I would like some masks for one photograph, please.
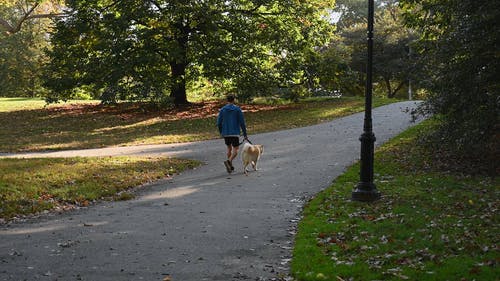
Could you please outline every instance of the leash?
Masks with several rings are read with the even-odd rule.
[[[245,140],[252,145],[254,144],[248,139],[248,136],[247,138],[243,138],[243,140],[238,144],[241,145],[245,142]]]

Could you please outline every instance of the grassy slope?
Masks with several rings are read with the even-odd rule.
[[[43,101],[8,99],[3,98],[0,103],[0,139],[0,152],[75,149],[144,144],[174,143],[219,138],[215,123],[216,114],[222,103],[195,104],[186,110],[142,111],[145,109],[135,105],[129,106],[125,105],[104,107],[94,103],[90,105],[82,103],[75,105],[53,105],[43,109]],[[314,124],[364,110],[364,102],[360,97],[303,102],[294,104],[272,106],[268,105],[242,105],[250,134],[297,127]],[[393,100],[378,99],[373,102],[377,106],[393,102]]]
[[[0,159],[0,218],[9,219],[19,215],[23,215],[40,212],[46,210],[63,210],[72,208],[76,206],[85,206],[96,200],[123,200],[133,198],[130,189],[146,183],[170,177],[186,169],[192,168],[200,164],[194,161],[156,157],[92,157],[90,158],[48,158],[26,159]]]
[[[375,158],[375,183],[383,195],[382,199],[374,203],[350,202],[350,193],[359,180],[359,165],[355,165],[335,181],[333,185],[308,203],[303,212],[304,217],[299,225],[292,264],[292,273],[299,280],[497,280],[500,272],[497,266],[499,255],[498,249],[500,217],[498,213],[500,185],[498,179],[479,177],[467,177],[435,171],[427,160],[424,152],[414,145],[415,138],[421,130],[427,130],[427,122],[405,132],[377,150]]]

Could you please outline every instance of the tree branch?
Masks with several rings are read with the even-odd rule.
[[[42,18],[51,18],[64,17],[68,15],[67,13],[58,13],[56,14],[38,14],[29,16],[27,19]]]
[[[108,5],[104,7],[104,10],[106,10],[117,5],[117,4],[121,2],[121,0],[118,0],[114,1]]]
[[[35,3],[24,15],[19,21],[17,25],[12,31],[14,31],[11,33],[15,33],[18,32],[21,28],[21,27],[25,20],[26,21],[34,10],[38,7],[39,3]]]
[[[404,85],[407,83],[407,80],[403,80],[395,89],[392,94],[392,97],[394,97],[397,93],[403,86]]]
[[[11,34],[14,33],[14,27],[9,23],[5,20],[0,18],[0,27],[1,25],[7,34]]]
[[[5,20],[1,18],[0,19],[0,27],[3,27],[4,30],[7,35],[11,35],[15,33],[19,32],[24,22],[31,19],[42,18],[50,18],[63,17],[68,15],[66,13],[48,14],[32,14],[39,5],[39,3],[35,3],[30,9],[26,11],[22,17],[19,20],[15,26],[11,24]]]

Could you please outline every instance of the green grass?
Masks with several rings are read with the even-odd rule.
[[[57,107],[61,105],[61,103],[47,105],[43,99],[37,98],[28,98],[24,97],[10,98],[6,98],[0,97],[0,112],[9,112],[23,110],[39,110],[43,108],[50,108]],[[81,100],[72,100],[71,103],[76,104],[96,104],[100,101]]]
[[[46,210],[63,210],[72,208],[76,206],[86,206],[96,200],[124,200],[133,198],[133,193],[131,189],[140,185],[169,177],[186,169],[195,167],[200,164],[194,161],[155,157],[92,157],[90,158],[48,158],[26,159],[0,159],[0,218],[8,220],[16,216],[36,213]]]
[[[498,212],[500,184],[498,179],[482,177],[466,177],[433,170],[424,153],[415,144],[415,137],[427,129],[433,121],[428,121],[405,132],[377,150],[375,157],[375,184],[383,195],[382,199],[373,203],[352,202],[350,198],[352,190],[359,180],[359,164],[354,165],[335,181],[331,187],[320,193],[308,203],[303,212],[304,217],[299,224],[293,253],[292,274],[298,280],[497,280],[500,275],[498,264],[500,256],[498,252],[500,216]]]
[[[0,112],[5,112],[21,110],[26,110],[43,108],[44,107],[46,103],[42,99],[32,98],[26,98],[21,97],[17,98],[0,98]]]
[[[112,146],[120,146],[185,142],[219,138],[215,123],[217,111],[221,103],[214,103],[208,106],[194,106],[186,112],[174,111],[145,111],[136,105],[101,106],[92,102],[81,102],[75,105],[63,104],[44,107],[44,101],[29,99],[13,99],[1,98],[0,103],[0,152],[12,152],[93,148]],[[310,125],[364,110],[364,100],[360,98],[342,98],[317,100],[281,105],[243,105],[249,135],[253,134]],[[375,107],[396,101],[385,99],[374,99]]]

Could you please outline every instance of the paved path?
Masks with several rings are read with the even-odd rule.
[[[252,142],[266,145],[260,165],[261,170],[243,176],[239,160],[236,165],[237,173],[227,175],[222,162],[225,156],[225,148],[221,140],[172,145],[109,148],[24,155],[53,157],[66,156],[145,154],[166,155],[201,160],[207,164],[196,169],[188,171],[167,182],[160,182],[147,187],[137,199],[123,202],[104,202],[91,207],[56,215],[49,215],[31,221],[0,226],[0,280],[162,280],[169,275],[173,281],[279,280],[280,276],[286,276],[293,242],[294,228],[304,201],[326,187],[359,157],[360,143],[358,139],[362,132],[363,114],[360,113],[319,125],[251,136]],[[415,102],[403,102],[377,108],[373,110],[374,129],[377,146],[413,124],[406,109],[415,107]]]

